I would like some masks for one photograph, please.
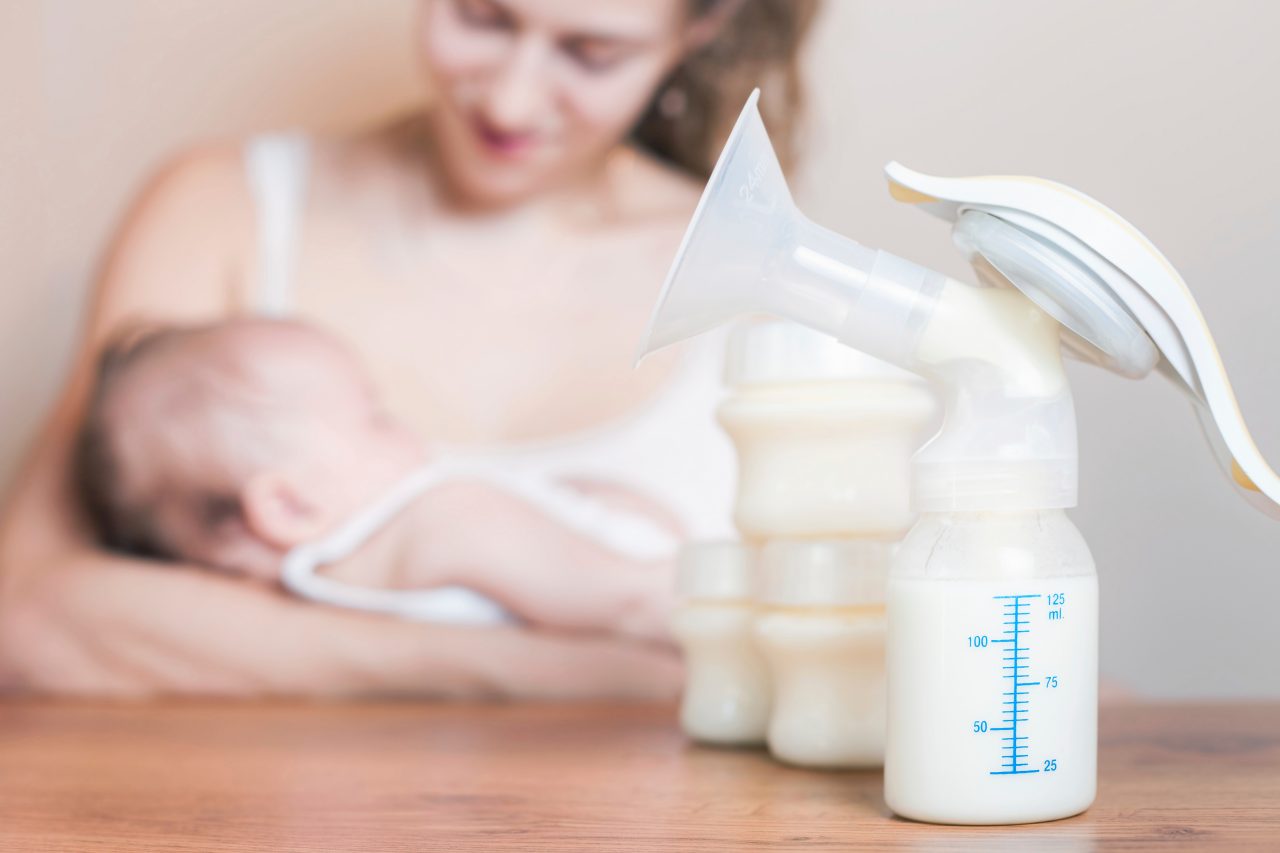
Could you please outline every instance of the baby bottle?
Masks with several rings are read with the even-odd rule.
[[[735,444],[740,470],[734,517],[742,537],[755,542],[778,537],[813,538],[864,535],[901,537],[914,520],[909,504],[909,464],[938,408],[933,394],[921,378],[839,343],[832,338],[788,320],[765,320],[741,325],[729,338],[725,380],[731,391],[718,410],[719,421]]]
[[[929,822],[973,824],[1034,822],[1065,817],[1084,811],[1094,799],[1096,783],[1097,647],[1097,577],[1087,544],[1061,508],[1009,509],[982,511],[926,511],[901,546],[889,580],[889,709],[885,801],[899,815]]]
[[[766,665],[758,650],[752,630],[757,608],[753,599],[756,565],[754,550],[743,543],[726,541],[687,544],[679,556],[677,580],[678,603],[672,618],[673,633],[685,654],[686,680],[680,711],[681,728],[694,740],[718,744],[763,744],[769,720],[771,691]]]
[[[892,545],[874,540],[836,540],[814,541],[776,540],[764,546],[759,594],[762,609],[754,627],[774,683],[773,712],[768,731],[768,744],[773,756],[790,763],[819,767],[878,767],[883,763],[885,744],[885,587]]]

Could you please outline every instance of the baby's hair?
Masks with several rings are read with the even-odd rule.
[[[272,379],[274,360],[284,356],[286,365],[314,365],[314,351],[293,347],[298,341],[319,336],[315,330],[297,322],[241,317],[207,323],[184,325],[134,325],[108,338],[98,355],[93,383],[72,454],[73,483],[80,503],[100,543],[111,550],[152,558],[208,564],[217,548],[234,541],[247,522],[240,492],[256,472],[267,469],[300,452],[302,431],[316,424],[299,413],[287,385]]]
[[[167,343],[190,332],[189,328],[140,324],[125,328],[106,342],[98,356],[93,384],[82,423],[73,448],[73,479],[76,492],[99,541],[110,549],[137,556],[160,559],[173,557],[157,526],[154,507],[128,494],[115,433],[110,403],[123,377]]]

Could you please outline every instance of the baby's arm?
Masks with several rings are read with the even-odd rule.
[[[417,588],[450,584],[463,585],[488,596],[531,624],[570,630],[608,631],[655,639],[667,638],[667,617],[672,601],[673,563],[669,560],[631,560],[564,526],[555,524],[539,508],[505,490],[480,481],[449,483],[424,495],[408,513],[408,540],[391,583],[396,587]],[[577,489],[612,508],[645,515],[661,525],[674,526],[660,511],[630,493],[610,487],[574,484]]]

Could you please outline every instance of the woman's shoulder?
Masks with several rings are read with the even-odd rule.
[[[148,176],[135,203],[135,210],[144,211],[157,207],[167,208],[169,212],[198,203],[222,205],[232,212],[238,203],[242,204],[248,200],[243,154],[245,143],[241,141],[219,141],[189,147],[178,151],[161,162]]]
[[[103,307],[107,314],[157,314],[172,318],[206,317],[212,312],[225,311],[235,284],[231,272],[241,267],[252,245],[253,206],[245,178],[240,144],[223,142],[191,147],[168,158],[151,172],[129,206],[108,247],[101,284]]]

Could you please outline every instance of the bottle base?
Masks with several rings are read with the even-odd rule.
[[[722,723],[718,725],[706,724],[696,725],[687,720],[681,720],[681,729],[687,738],[701,745],[730,748],[763,748],[766,744],[766,734],[758,727]]]
[[[820,770],[880,770],[883,766],[883,753],[877,755],[846,753],[815,753],[810,751],[781,749],[770,743],[769,750],[772,757],[780,763],[797,767]]]
[[[945,808],[910,808],[886,802],[890,809],[897,817],[914,822],[942,825],[960,825],[983,826],[1031,824],[1067,819],[1082,814],[1092,806],[1095,797],[1091,796],[1085,802],[1058,808],[1027,808],[998,812],[994,811],[986,812],[971,811],[967,812],[952,812]]]

